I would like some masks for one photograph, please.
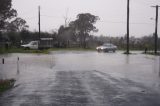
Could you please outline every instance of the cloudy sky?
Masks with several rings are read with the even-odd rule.
[[[27,22],[30,27],[29,29],[32,31],[38,30],[38,7],[40,4],[41,8],[41,30],[44,31],[49,31],[56,30],[58,29],[60,25],[64,25],[65,21],[64,22],[66,16],[68,20],[68,21],[72,21],[76,19],[77,14],[82,13],[90,13],[92,14],[100,17],[100,20],[95,24],[99,31],[98,33],[95,33],[95,35],[99,35],[102,34],[108,36],[123,36],[126,32],[126,14],[127,0],[13,0],[13,8],[17,9],[18,13],[18,15],[27,21]],[[154,32],[155,26],[155,8],[151,8],[152,5],[160,5],[160,0],[130,0],[130,31],[130,35],[138,37],[151,34]],[[158,30],[159,36],[160,34],[160,25]],[[159,24],[160,22],[160,16],[159,18]],[[160,13],[160,8],[159,10],[159,15]],[[153,18],[152,20],[150,19]]]

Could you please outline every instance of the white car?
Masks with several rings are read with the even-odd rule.
[[[101,46],[96,47],[96,50],[99,52],[109,52],[110,51],[115,52],[117,50],[117,46],[114,45],[109,43],[106,43]]]
[[[25,49],[38,49],[38,41],[31,41],[30,43],[23,45],[20,46],[23,47]]]

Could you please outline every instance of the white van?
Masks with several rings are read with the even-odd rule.
[[[38,48],[39,42],[37,41],[32,41],[27,44],[23,45],[20,46],[23,47],[25,49],[38,49],[39,47]]]
[[[43,49],[52,48],[53,46],[53,38],[41,38],[41,40],[39,41],[32,41],[27,44],[23,45],[20,46],[23,47],[25,49]]]

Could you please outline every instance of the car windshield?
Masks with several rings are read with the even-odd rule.
[[[28,44],[35,45],[38,43],[34,41],[33,41]]]
[[[103,44],[103,46],[113,46],[113,44]]]

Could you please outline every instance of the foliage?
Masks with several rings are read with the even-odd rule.
[[[5,41],[9,41],[12,45],[13,46],[14,46],[18,47],[22,44],[20,43],[25,44],[31,41],[35,40],[39,40],[39,36],[38,32],[32,32],[27,30],[23,30],[19,32],[10,31],[8,32],[4,32],[2,35],[3,39],[5,39]],[[44,38],[42,37],[47,37],[51,38],[51,37],[55,39],[56,33],[53,33],[41,32],[41,37]]]
[[[4,48],[0,48],[0,54],[9,53],[39,53],[42,54],[40,53],[45,54],[49,54],[49,50],[48,49],[40,50],[26,50],[22,48],[12,47],[14,46],[10,47],[8,50],[4,50]]]
[[[89,13],[83,13],[85,14],[81,13],[83,14],[79,14],[78,13],[77,18],[74,22],[76,29],[77,30],[82,33],[89,33],[91,31],[97,31],[96,27],[92,24],[95,24],[96,22],[99,18],[98,16],[95,16]]]
[[[156,54],[153,52],[147,52],[146,54],[158,56],[160,56],[160,52],[156,52],[158,53]],[[144,52],[143,54],[145,54]]]
[[[98,31],[94,25],[99,18],[98,16],[95,16],[89,13],[81,13],[83,14],[79,14],[77,15],[77,19],[70,24],[72,28],[74,25],[75,29],[75,33],[77,34],[80,41],[82,47],[83,46],[85,48],[86,48],[86,44],[87,36],[88,38],[90,34],[89,34],[91,31],[96,32]]]
[[[17,16],[17,11],[16,10],[12,8],[12,0],[0,0],[0,31],[2,31],[6,26],[6,25],[9,21],[10,20],[15,17]]]
[[[57,47],[70,47],[71,42],[75,42],[74,30],[70,27],[68,27],[60,26],[59,30],[58,31],[57,40],[58,42]]]
[[[7,31],[17,32],[18,31],[19,32],[23,30],[28,30],[26,29],[30,26],[26,25],[26,21],[23,19],[19,17],[17,18],[9,23],[8,23],[6,27]]]
[[[54,32],[54,33],[41,32],[41,37],[51,37],[54,39],[54,43],[55,47],[62,48],[81,48],[80,43],[79,45],[78,37],[70,27],[66,27],[65,29],[64,27],[62,32],[58,32],[58,34]],[[94,48],[95,50],[95,47],[103,44],[104,43],[112,43],[118,46],[118,50],[119,49],[123,50],[126,49],[126,40],[125,36],[116,37],[102,36],[104,35],[98,36],[89,35],[91,36],[87,37],[87,41],[86,43],[88,48]],[[8,32],[1,34],[6,37],[4,38],[9,40],[8,41],[12,44],[10,45],[14,46],[19,47],[21,43],[21,40],[23,41],[22,43],[25,44],[31,41],[36,40],[40,37],[38,37],[38,32],[32,32],[25,30],[20,31],[22,32]],[[138,38],[134,37],[130,37],[130,49],[133,50],[143,50],[146,48],[148,48],[148,50],[154,50],[154,37],[153,35],[150,35],[141,37]],[[158,47],[160,51],[160,37],[158,40]]]
[[[92,15],[89,13],[85,13],[83,14],[79,14],[77,15],[77,19],[74,21],[72,21],[70,22],[68,27],[64,27],[63,25],[59,27],[58,33],[56,37],[57,43],[57,47],[81,47],[86,48],[88,45],[90,37],[91,38],[92,38],[90,34],[90,32],[94,32],[98,31],[94,25],[99,18],[100,17]]]
[[[10,32],[15,32],[25,30],[27,30],[28,26],[27,24],[26,26],[26,21],[23,19],[19,17],[17,17],[17,12],[16,10],[12,8],[12,0],[0,0],[0,32],[5,32],[3,31],[7,32],[5,31]]]
[[[0,93],[14,86],[15,80],[16,79],[9,79],[5,80],[0,80]]]

